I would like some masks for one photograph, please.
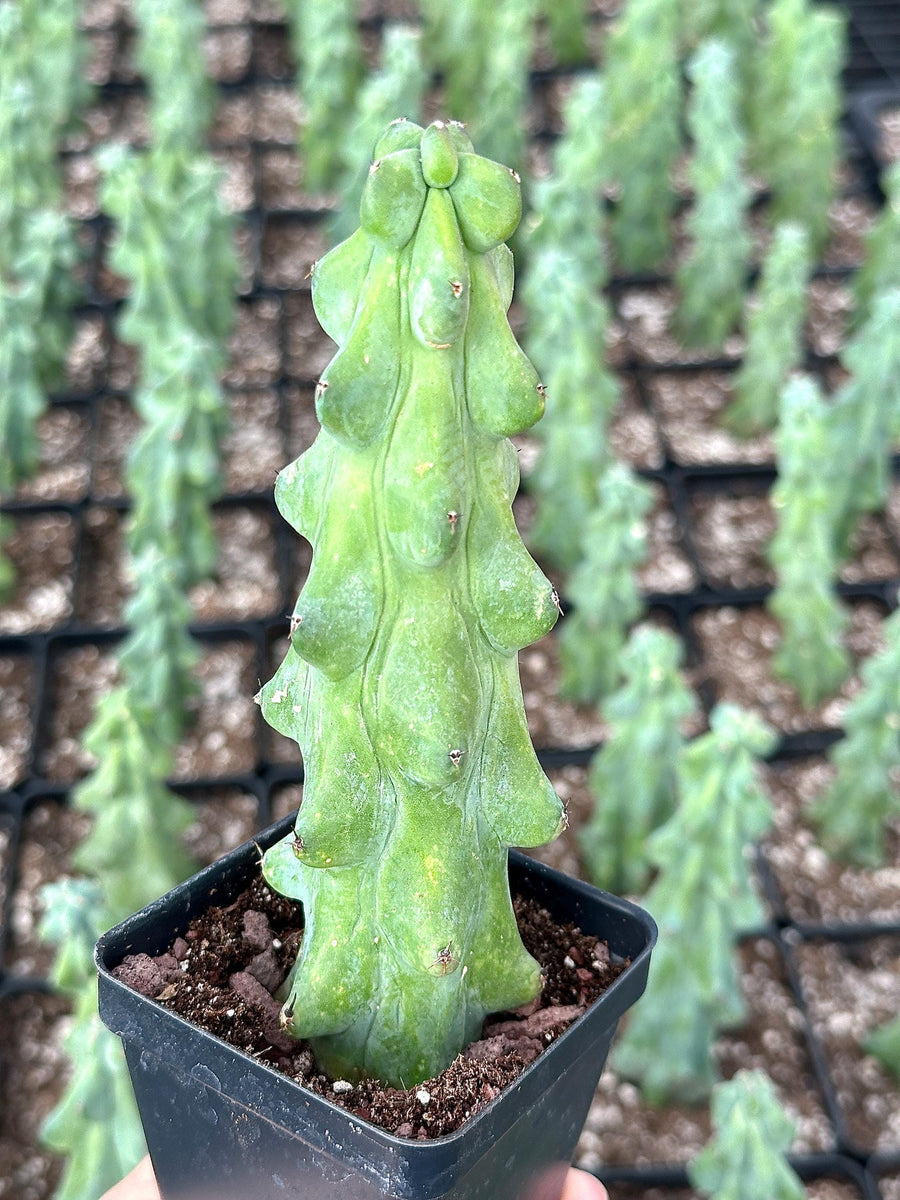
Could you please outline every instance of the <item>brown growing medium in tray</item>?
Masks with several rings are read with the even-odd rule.
[[[847,700],[859,689],[859,678],[854,674],[842,685],[835,697],[827,698],[811,710],[804,710],[790,684],[774,677],[770,664],[780,638],[778,622],[763,608],[755,605],[746,607],[704,607],[692,617],[692,627],[702,649],[702,676],[713,685],[716,700],[733,702],[755,711],[778,730],[787,733],[840,726]],[[853,600],[846,604],[850,619],[844,643],[856,663],[880,649],[883,611],[879,604],[865,600]]]
[[[39,1127],[59,1099],[62,1082],[70,1070],[61,1044],[68,1004],[63,998],[31,992],[0,997],[0,1189],[0,1200],[44,1200],[53,1193],[60,1175],[62,1160],[41,1149],[39,1141]]]
[[[256,765],[256,710],[251,699],[259,686],[255,647],[249,639],[236,638],[200,645],[201,658],[195,672],[201,690],[190,706],[195,716],[175,754],[174,778],[181,780],[229,776],[252,771]],[[71,782],[92,768],[93,760],[80,741],[97,703],[116,682],[115,650],[88,644],[63,651],[54,659],[51,669],[51,707],[49,724],[38,757],[38,770],[45,778]]]
[[[766,767],[767,789],[774,805],[774,827],[764,841],[763,850],[783,901],[787,917],[793,922],[820,925],[882,923],[900,923],[900,821],[887,831],[885,866],[875,869],[857,867],[834,860],[823,850],[807,814],[809,806],[825,791],[835,772],[822,757]]]
[[[679,464],[687,466],[709,464],[773,464],[775,460],[774,442],[769,434],[744,440],[732,436],[722,425],[722,413],[733,398],[733,374],[720,371],[662,372],[648,378],[647,385],[651,403],[673,457]]]
[[[38,936],[38,926],[43,911],[40,890],[45,885],[76,873],[71,856],[91,828],[90,815],[48,797],[32,804],[23,820],[16,885],[12,900],[9,944],[6,951],[4,966],[17,976],[38,979],[46,976],[54,956],[54,949]],[[196,818],[182,837],[185,848],[200,868],[249,838],[258,827],[258,806],[255,796],[235,789],[218,787],[190,795]]]
[[[4,542],[4,549],[16,570],[16,584],[11,598],[0,610],[0,633],[19,634],[49,631],[66,623],[71,614],[73,577],[77,529],[74,519],[64,512],[49,512],[38,515],[19,515],[13,517],[14,531]]]
[[[833,1136],[805,1041],[803,1017],[792,998],[777,944],[759,937],[743,944],[740,949],[741,983],[749,1014],[745,1026],[721,1036],[716,1043],[716,1057],[723,1078],[731,1078],[741,1068],[759,1068],[767,1073],[775,1085],[780,1098],[797,1127],[792,1149],[796,1153],[814,1153],[832,1150]],[[603,1076],[579,1144],[579,1161],[592,1170],[602,1165],[686,1163],[702,1148],[711,1133],[708,1107],[677,1104],[656,1108],[644,1103],[636,1086],[618,1079],[610,1066]]]
[[[640,588],[644,594],[666,594],[692,591],[697,585],[698,581],[692,565],[681,547],[681,531],[677,517],[663,486],[653,482],[654,504],[647,518],[647,560],[637,569],[636,576]]]
[[[742,494],[740,483],[732,483],[727,493],[696,491],[690,498],[691,526],[694,546],[708,583],[721,590],[753,588],[775,584],[775,574],[767,561],[767,547],[777,528],[777,519],[768,496],[749,491]],[[850,557],[840,570],[840,580],[849,583],[900,578],[900,563],[882,518],[868,513],[860,522],[853,537]],[[756,486],[753,481],[748,481],[748,489]]]
[[[94,628],[114,628],[123,625],[122,608],[131,592],[126,554],[125,527],[127,516],[113,508],[90,504],[82,513],[82,533],[79,551],[79,569],[74,601],[74,619],[76,624]]]
[[[314,224],[292,217],[269,217],[263,229],[261,253],[261,275],[264,286],[300,290],[309,289],[311,272],[315,261],[325,253],[327,245],[321,224]]]
[[[626,377],[621,380],[621,399],[612,416],[608,435],[610,448],[614,456],[637,469],[658,469],[663,465],[664,457],[656,422],[653,416],[641,403],[634,381]]]
[[[625,326],[627,343],[633,357],[639,362],[658,365],[699,362],[722,358],[738,360],[743,350],[743,340],[739,334],[733,334],[728,338],[722,351],[684,350],[671,332],[678,295],[674,286],[666,284],[631,285],[622,294],[618,302],[618,315]]]
[[[30,656],[24,654],[16,655],[2,654],[0,658],[0,728],[4,732],[0,744],[0,790],[14,787],[25,778],[28,766],[28,756],[32,735],[32,699],[35,682],[35,671]]]
[[[80,500],[86,493],[89,481],[88,436],[89,424],[86,412],[81,406],[73,407],[57,405],[50,408],[38,421],[39,459],[37,473],[18,485],[15,494],[16,499],[34,501],[42,500],[72,502]]]
[[[823,1044],[845,1127],[858,1148],[888,1154],[900,1152],[900,1089],[871,1056],[865,1055],[860,1044],[873,1029],[900,1013],[900,936],[895,935],[848,943],[816,940],[798,945],[794,951],[799,970],[801,986],[815,1032]]]
[[[194,608],[195,618],[199,623],[213,623],[269,617],[277,614],[280,597],[274,522],[275,518],[268,506],[229,506],[216,510],[214,517],[214,530],[218,547],[218,553],[214,576],[192,588],[189,595]]]
[[[765,558],[765,550],[776,528],[775,515],[767,496],[735,492],[723,494],[698,492],[690,497],[690,512],[693,543],[706,580],[712,587],[723,590],[753,588],[774,583],[774,573]]]
[[[129,956],[115,972],[120,979],[245,1052],[287,1074],[316,1093],[399,1136],[419,1139],[449,1134],[492,1099],[613,982],[626,964],[611,964],[607,947],[569,925],[559,927],[537,903],[515,899],[516,916],[525,946],[541,965],[543,985],[540,997],[514,1013],[486,1017],[480,1040],[470,1045],[441,1075],[409,1090],[398,1090],[368,1079],[352,1086],[319,1073],[308,1046],[289,1037],[278,1027],[279,1002],[272,996],[294,960],[302,937],[302,908],[272,892],[259,877],[227,908],[212,907],[195,920],[164,956],[153,959],[145,955]]]
[[[0,910],[5,911],[8,892],[8,886],[11,881],[11,864],[13,840],[16,820],[12,814],[0,813]]]

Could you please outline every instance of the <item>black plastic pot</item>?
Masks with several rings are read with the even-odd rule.
[[[245,888],[258,869],[258,846],[266,847],[290,829],[290,817],[236,850],[105,935],[97,945],[101,1018],[123,1040],[151,1156],[164,1200],[369,1200],[380,1196],[408,1200],[557,1200],[619,1019],[644,991],[656,927],[644,911],[513,852],[509,878],[514,892],[537,899],[560,922],[575,922],[583,931],[607,941],[614,956],[633,960],[608,991],[509,1087],[454,1134],[427,1142],[398,1138],[362,1120],[124,986],[109,973],[128,953],[162,953],[209,904],[227,904]]]

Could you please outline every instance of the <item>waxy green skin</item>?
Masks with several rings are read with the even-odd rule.
[[[315,547],[312,568],[291,622],[293,647],[259,697],[267,721],[300,744],[306,767],[304,798],[293,834],[266,853],[263,870],[272,887],[303,902],[306,932],[282,1014],[291,1033],[311,1039],[319,1064],[339,1078],[370,1076],[407,1087],[439,1073],[480,1030],[485,1013],[521,1006],[539,993],[539,968],[520,942],[509,895],[506,848],[546,843],[564,827],[564,808],[540,769],[527,734],[515,653],[547,632],[557,619],[557,598],[519,539],[509,507],[518,483],[517,455],[506,437],[530,427],[543,412],[543,388],[507,325],[513,262],[505,244],[520,216],[519,179],[505,167],[476,155],[460,125],[392,123],[378,144],[361,203],[361,229],[316,264],[312,294],[319,321],[340,347],[321,379],[316,407],[323,427],[313,447],[279,475],[275,495],[283,516]]]

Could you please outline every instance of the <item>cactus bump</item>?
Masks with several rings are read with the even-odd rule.
[[[320,1066],[340,1078],[373,1077],[407,1087],[439,1073],[479,1031],[485,1013],[518,1007],[538,995],[541,972],[518,938],[507,878],[507,848],[545,843],[564,827],[564,808],[540,768],[527,733],[515,653],[548,632],[557,618],[557,597],[520,540],[509,508],[518,482],[517,454],[507,437],[530,427],[543,413],[543,387],[506,322],[514,272],[506,241],[519,223],[519,178],[505,166],[477,155],[461,125],[435,122],[426,129],[402,120],[389,126],[377,145],[360,206],[361,228],[316,264],[312,297],[320,323],[339,347],[317,386],[317,411],[322,428],[312,448],[278,475],[275,498],[284,517],[315,547],[311,572],[291,618],[291,648],[259,698],[266,720],[300,744],[306,767],[304,799],[293,832],[267,852],[262,869],[272,887],[304,903],[307,933],[287,985],[282,1014],[286,1029],[310,1040]]]

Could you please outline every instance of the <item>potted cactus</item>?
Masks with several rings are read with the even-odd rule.
[[[433,1077],[479,1036],[484,1016],[532,1002],[541,988],[539,967],[520,941],[510,894],[509,847],[545,843],[565,827],[564,808],[541,770],[527,734],[515,653],[553,627],[557,597],[519,539],[510,508],[518,480],[516,452],[507,438],[533,425],[544,409],[543,387],[506,323],[512,288],[512,257],[505,244],[520,219],[520,189],[515,172],[476,154],[461,125],[437,122],[425,129],[401,119],[383,134],[362,195],[360,229],[316,264],[312,287],[317,316],[339,348],[316,390],[321,431],[312,448],[280,474],[275,493],[282,514],[314,544],[313,565],[290,622],[291,644],[283,663],[258,698],[267,721],[300,743],[305,765],[304,800],[292,828],[283,823],[259,837],[269,887],[303,903],[302,949],[280,994],[282,1028],[309,1041],[319,1067],[343,1082],[370,1076],[406,1088]],[[162,951],[203,907],[232,899],[258,870],[256,850],[244,847],[109,934],[100,942],[101,1013],[125,1043],[156,1173],[166,1200],[310,1197],[341,1195],[555,1200],[619,1017],[643,990],[654,931],[644,913],[519,857],[512,862],[512,886],[632,961],[607,992],[510,1086],[455,1134],[425,1143],[387,1134],[127,990],[109,971],[130,950]]]

